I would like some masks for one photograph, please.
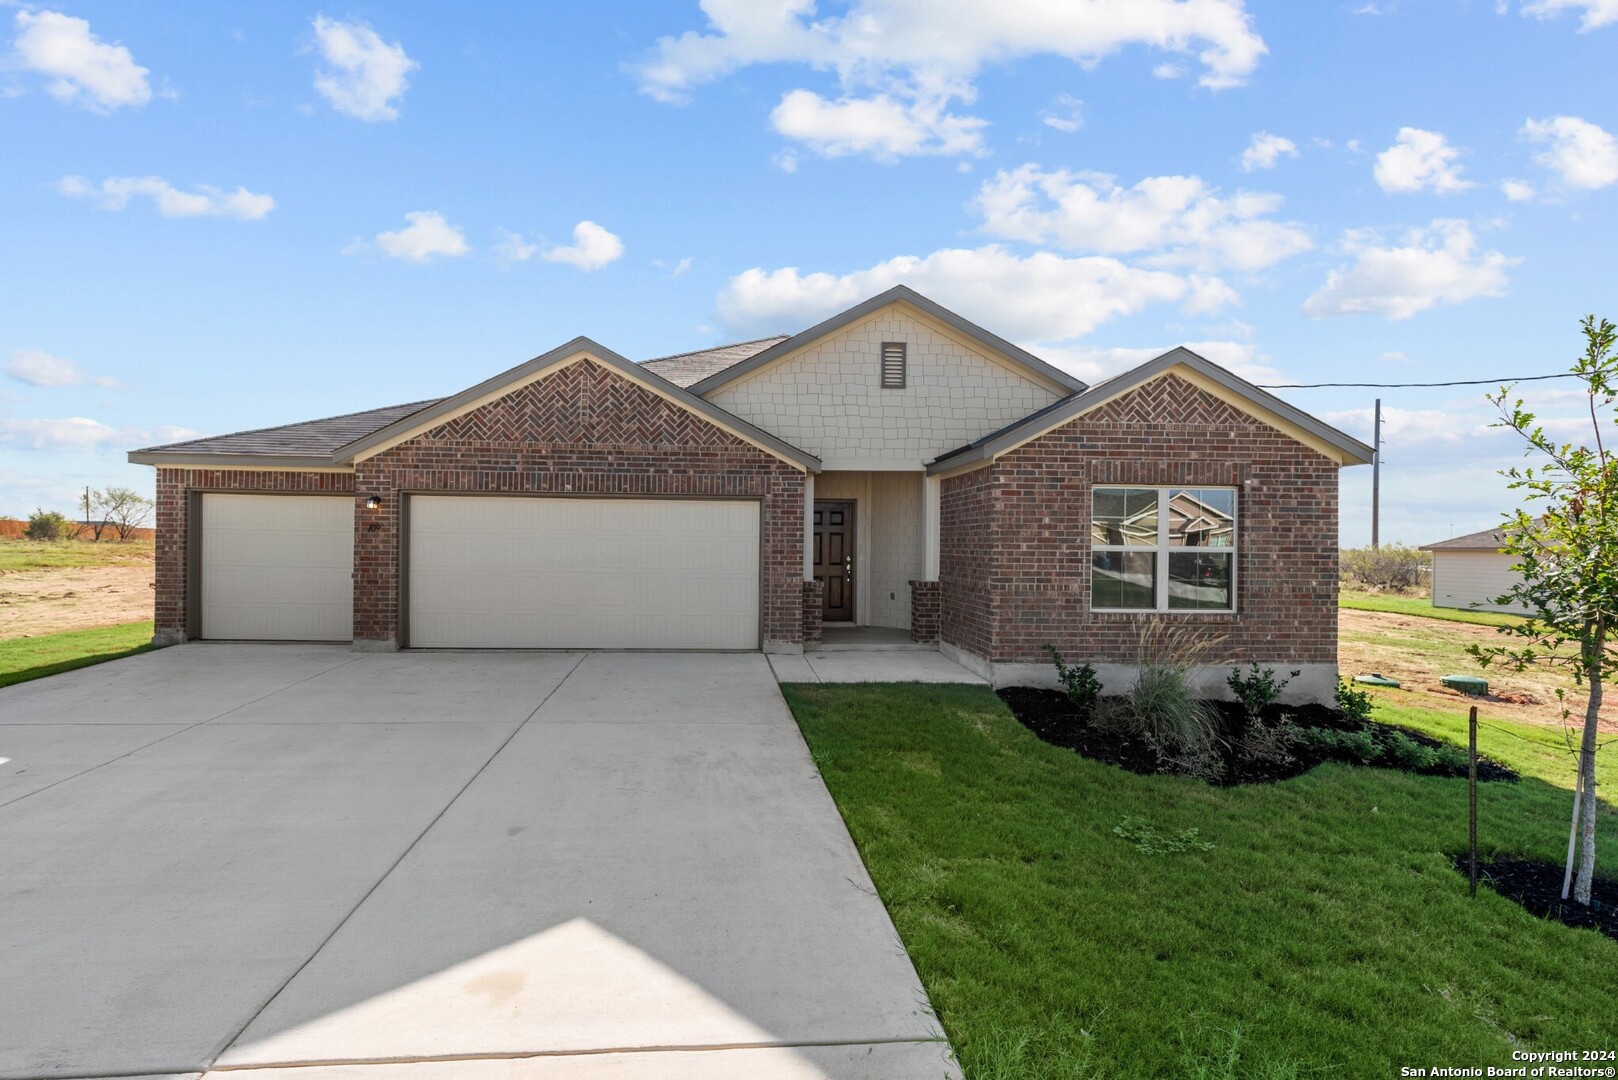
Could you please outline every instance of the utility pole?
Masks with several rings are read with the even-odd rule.
[[[1372,514],[1371,519],[1371,545],[1374,550],[1379,547],[1379,512],[1382,414],[1381,407],[1381,398],[1376,398],[1374,410]]]
[[[85,525],[87,531],[92,531],[91,520],[91,494],[89,486],[85,488],[84,500],[85,516]]]

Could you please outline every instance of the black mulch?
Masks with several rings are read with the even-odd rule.
[[[1157,753],[1147,745],[1113,731],[1097,728],[1060,691],[1010,686],[996,692],[1022,724],[1046,743],[1071,749],[1086,757],[1142,775],[1154,775],[1165,771]],[[1241,706],[1232,702],[1208,701],[1221,717],[1223,729],[1230,737],[1223,742],[1224,773],[1219,786],[1278,781],[1301,775],[1327,760],[1394,768],[1403,767],[1389,756],[1367,762],[1336,756],[1312,746],[1293,746],[1289,761],[1255,760],[1241,756],[1237,748],[1248,720]],[[1429,748],[1451,745],[1423,733],[1371,721],[1361,722],[1319,703],[1296,706],[1272,707],[1264,715],[1272,720],[1284,715],[1300,728],[1325,728],[1341,731],[1369,731],[1383,739],[1395,731]],[[1479,781],[1516,781],[1519,777],[1514,770],[1479,755]],[[1440,766],[1419,771],[1424,775],[1466,777],[1466,769]]]
[[[1516,902],[1536,916],[1561,922],[1569,926],[1592,929],[1618,940],[1618,881],[1596,878],[1593,884],[1591,905],[1587,907],[1570,898],[1564,901],[1562,895],[1565,868],[1564,864],[1502,856],[1479,862],[1479,887],[1491,887],[1499,894]],[[1454,866],[1463,876],[1469,872],[1465,854],[1454,857]]]

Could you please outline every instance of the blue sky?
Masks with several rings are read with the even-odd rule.
[[[638,5],[432,5],[0,4],[0,513],[71,507],[76,489],[119,482],[151,491],[152,470],[124,463],[125,450],[174,437],[271,425],[451,393],[582,333],[636,360],[805,326],[899,280],[1090,380],[1185,342],[1259,383],[1480,378],[1561,371],[1579,350],[1578,318],[1591,311],[1618,317],[1611,260],[1618,196],[1618,0],[1416,0],[1310,4],[1205,0],[856,1],[718,0]],[[1509,501],[1495,471],[1518,457],[1476,388],[1388,390],[1382,538],[1422,543],[1493,524]],[[1375,390],[1288,390],[1282,396],[1364,438]],[[1368,539],[1369,468],[1343,474],[1343,541]],[[1564,383],[1528,395],[1549,417],[1573,416]]]

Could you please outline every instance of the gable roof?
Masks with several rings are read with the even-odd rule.
[[[751,444],[810,472],[820,472],[821,460],[707,401],[653,371],[632,362],[582,335],[555,349],[336,448],[332,457],[342,465],[382,451],[535,379],[549,369],[575,359],[588,358],[639,384]]]
[[[679,386],[687,388],[786,339],[784,334],[759,339],[641,361],[640,366],[657,374]]]
[[[992,459],[1176,368],[1184,368],[1219,386],[1248,405],[1265,420],[1265,413],[1334,451],[1339,464],[1368,464],[1371,460],[1372,448],[1289,404],[1182,346],[1174,349],[1146,363],[1095,385],[1083,392],[1061,400],[966,445],[941,455],[927,465],[929,474],[956,469],[973,462]]]
[[[184,441],[134,450],[127,459],[135,463],[164,465],[250,463],[269,458],[282,467],[333,467],[332,455],[339,447],[434,405],[443,399],[432,399],[320,419]]]
[[[1497,528],[1482,530],[1431,544],[1421,546],[1418,550],[1431,551],[1478,551],[1499,552],[1503,545],[1503,537],[1501,531]]]
[[[972,323],[904,285],[898,285],[871,298],[698,381],[690,386],[693,393],[705,396],[776,360],[830,335],[895,302],[903,302],[1034,375],[1042,381],[1055,384],[1077,393],[1087,390],[1087,384],[1052,366],[1017,346]]]

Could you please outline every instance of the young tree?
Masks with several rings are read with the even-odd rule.
[[[120,487],[109,487],[96,494],[101,512],[117,533],[120,540],[128,540],[138,528],[143,527],[149,517],[154,505],[152,500],[147,499],[131,489]]]
[[[1577,749],[1569,709],[1562,707],[1568,743],[1578,762],[1564,899],[1574,873],[1576,845],[1578,853],[1574,900],[1589,905],[1596,859],[1596,754],[1599,748],[1598,723],[1609,666],[1618,656],[1613,638],[1618,626],[1618,458],[1605,442],[1618,433],[1618,356],[1613,353],[1618,331],[1612,322],[1590,315],[1582,321],[1587,350],[1571,367],[1587,400],[1590,429],[1587,441],[1556,443],[1521,399],[1509,400],[1511,386],[1487,397],[1503,417],[1496,425],[1516,431],[1527,443],[1524,454],[1540,464],[1501,471],[1526,505],[1506,517],[1500,532],[1503,550],[1516,558],[1521,581],[1496,603],[1521,606],[1533,613],[1526,622],[1499,628],[1519,639],[1515,646],[1469,647],[1483,666],[1499,659],[1517,670],[1542,662],[1569,668],[1575,684],[1589,690]]]
[[[61,513],[54,511],[47,512],[39,509],[29,516],[25,532],[26,538],[40,540],[58,540],[70,535],[73,524]]]

